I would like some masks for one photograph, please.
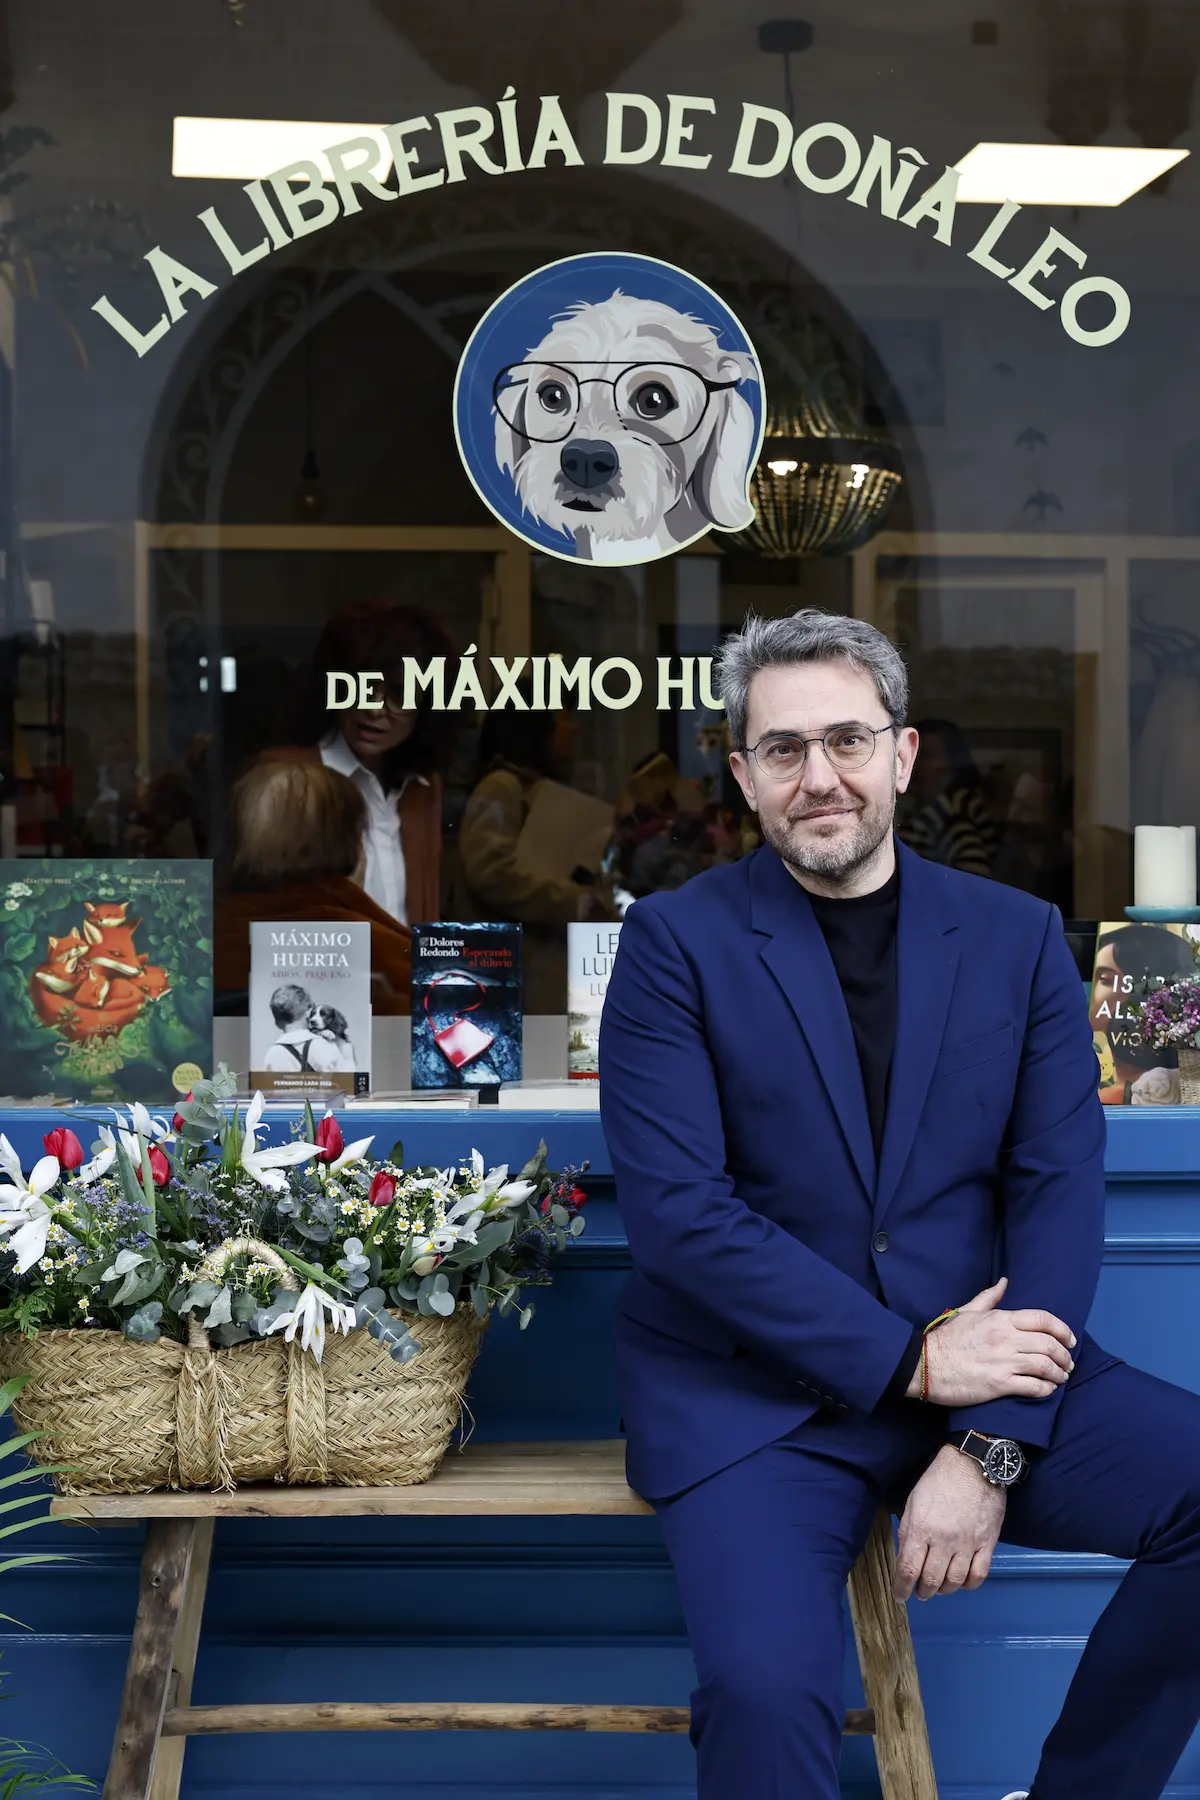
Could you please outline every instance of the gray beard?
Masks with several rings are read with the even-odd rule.
[[[840,880],[852,877],[877,851],[892,832],[895,812],[894,790],[890,805],[873,807],[861,813],[851,833],[824,847],[819,841],[801,845],[793,840],[791,823],[759,820],[766,843],[796,872],[828,880]]]

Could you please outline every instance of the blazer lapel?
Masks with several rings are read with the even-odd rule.
[[[877,1224],[894,1196],[907,1164],[943,1037],[959,959],[954,937],[956,922],[944,897],[944,871],[897,843],[901,871],[897,949],[897,1022],[875,1204],[875,1219]]]
[[[804,1035],[869,1201],[875,1189],[875,1160],[860,1065],[847,1010],[825,940],[803,889],[772,850],[765,849],[756,852],[751,870],[752,926],[765,937],[760,955],[783,992]]]

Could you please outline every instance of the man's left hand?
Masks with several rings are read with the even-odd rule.
[[[953,1446],[944,1446],[910,1493],[899,1528],[899,1547],[892,1588],[897,1601],[906,1601],[915,1590],[920,1600],[980,1586],[987,1577],[1006,1511],[1007,1491],[988,1482],[978,1464]]]

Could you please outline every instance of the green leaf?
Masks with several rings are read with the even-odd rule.
[[[540,1140],[537,1150],[534,1155],[521,1169],[516,1179],[540,1180],[545,1168],[547,1153],[547,1147],[544,1140]]]

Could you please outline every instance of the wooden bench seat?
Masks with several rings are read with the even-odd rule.
[[[689,1711],[681,1706],[464,1702],[315,1702],[194,1706],[191,1694],[216,1519],[230,1517],[384,1517],[647,1514],[652,1510],[625,1482],[623,1441],[474,1444],[450,1452],[429,1483],[389,1488],[244,1487],[230,1493],[186,1492],[55,1498],[53,1515],[88,1522],[147,1521],[137,1611],[121,1707],[102,1800],[178,1800],[187,1737],[231,1733],[374,1730],[556,1730],[622,1732],[687,1732]],[[867,1707],[846,1712],[845,1732],[873,1735],[884,1800],[937,1800],[935,1783],[907,1616],[890,1594],[893,1553],[891,1520],[881,1513],[848,1582],[850,1603]]]

